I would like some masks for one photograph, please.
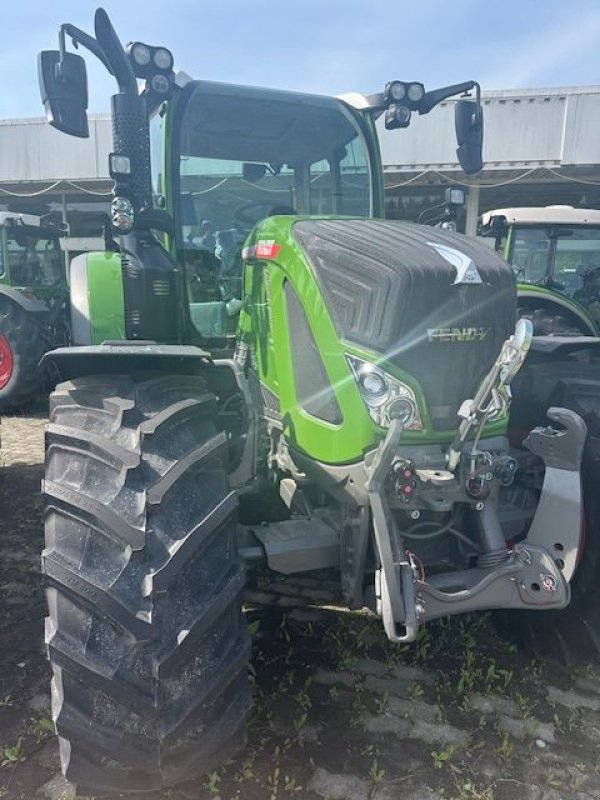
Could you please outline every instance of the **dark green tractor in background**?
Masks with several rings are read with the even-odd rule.
[[[523,316],[527,315],[534,324],[536,335],[598,336],[600,332],[600,210],[558,206],[507,208],[489,211],[482,215],[480,229],[481,235],[494,237],[496,248],[514,268],[519,286],[519,305]]]
[[[68,24],[61,27],[60,50],[40,54],[41,91],[50,123],[71,135],[87,135],[85,62],[64,48],[67,35],[95,54],[115,77],[112,218],[118,251],[80,255],[71,274],[73,347],[56,350],[45,358],[63,378],[51,396],[44,489],[47,500],[44,565],[49,609],[46,639],[53,667],[53,711],[65,774],[83,789],[144,792],[190,780],[213,768],[243,746],[250,699],[246,671],[251,647],[240,603],[248,569],[265,564],[280,575],[334,573],[349,608],[369,607],[380,616],[390,641],[411,642],[427,619],[484,609],[514,609],[533,619],[567,607],[582,555],[580,463],[587,429],[579,414],[557,407],[547,412],[556,427],[535,427],[515,449],[509,446],[510,385],[531,344],[532,325],[516,321],[516,283],[510,266],[483,244],[444,231],[383,220],[383,175],[374,121],[382,113],[389,128],[407,127],[412,113],[425,113],[451,95],[475,89],[476,98],[457,101],[458,156],[467,172],[481,169],[482,116],[477,85],[471,82],[427,93],[420,83],[391,82],[381,94],[340,99],[196,81],[174,73],[170,51],[136,42],[123,49],[105,12],[97,11],[94,38]],[[150,116],[164,137],[151,162]]]
[[[577,573],[569,614],[547,615],[533,627],[527,619],[512,620],[511,624],[540,649],[550,650],[568,659],[574,641],[578,641],[589,656],[598,654],[600,643],[596,596],[596,572],[600,557],[600,542],[595,534],[599,512],[597,497],[600,480],[600,238],[600,211],[557,205],[544,207],[518,207],[491,210],[482,215],[479,233],[494,238],[495,249],[512,265],[517,281],[518,315],[534,325],[533,343],[525,366],[513,384],[514,398],[511,415],[512,440],[516,441],[554,405],[572,409],[585,420],[589,432],[583,457],[582,472],[586,497],[582,534],[586,554]]]
[[[68,343],[68,305],[69,293],[66,281],[64,255],[60,246],[60,237],[68,234],[66,225],[49,223],[33,215],[10,212],[0,212],[0,409],[19,407],[34,399],[44,384],[44,372],[39,365],[42,355],[48,350]]]

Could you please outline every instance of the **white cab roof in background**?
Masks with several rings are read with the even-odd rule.
[[[569,206],[558,206],[534,207],[515,207],[490,210],[482,215],[481,221],[484,226],[490,225],[493,219],[499,217],[504,217],[508,223],[527,224],[539,224],[600,225],[600,210],[580,209]]]

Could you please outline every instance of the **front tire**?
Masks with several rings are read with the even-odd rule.
[[[53,714],[59,736],[62,768],[69,781],[94,792],[147,792],[187,782],[211,770],[244,746],[246,717],[251,704],[247,674],[250,644],[241,609],[243,573],[235,541],[237,503],[227,481],[225,435],[217,430],[215,400],[199,377],[171,375],[140,379],[124,376],[88,377],[61,384],[51,396],[46,448],[46,547],[43,556],[49,611],[45,636],[53,669]]]

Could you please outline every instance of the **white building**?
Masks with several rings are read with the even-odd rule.
[[[482,93],[485,114],[484,169],[477,177],[466,178],[457,164],[452,101],[445,102],[425,117],[415,116],[408,130],[385,131],[382,120],[378,123],[386,179],[388,216],[432,222],[443,203],[443,187],[457,183],[469,188],[469,223],[472,229],[478,212],[497,207],[562,203],[600,209],[600,86],[543,89],[490,91]],[[111,122],[109,114],[90,116],[90,139],[76,139],[57,132],[42,119],[0,120],[0,205],[13,210],[34,213],[56,212],[69,220],[74,236],[99,236],[103,216],[106,212],[111,183],[107,171],[107,156],[111,149]]]

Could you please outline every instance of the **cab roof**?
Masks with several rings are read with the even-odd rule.
[[[543,207],[515,207],[491,210],[481,215],[481,222],[484,227],[490,226],[495,218],[505,218],[507,223],[532,224],[600,225],[600,210],[581,209],[566,205],[552,205]]]

